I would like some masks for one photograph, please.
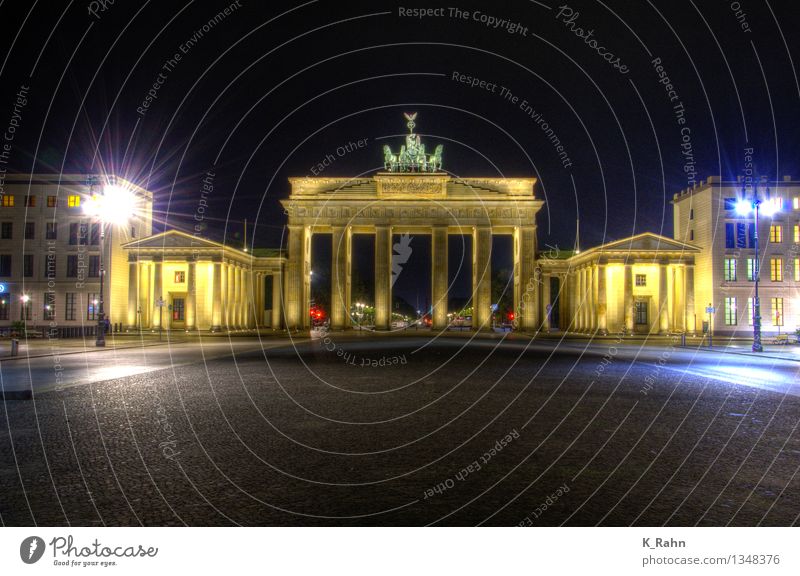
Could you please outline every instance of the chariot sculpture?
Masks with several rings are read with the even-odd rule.
[[[443,145],[439,144],[435,148],[433,154],[428,155],[425,151],[425,146],[421,141],[420,136],[414,133],[415,121],[418,113],[404,113],[409,131],[405,138],[405,145],[401,146],[399,153],[395,155],[387,144],[383,146],[384,157],[384,169],[389,172],[437,172],[442,170]]]

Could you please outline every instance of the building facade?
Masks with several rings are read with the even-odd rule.
[[[765,334],[772,335],[781,332],[794,332],[800,325],[800,183],[787,176],[781,181],[757,181],[758,194],[763,202],[758,224],[754,219],[754,213],[744,214],[737,210],[739,203],[752,197],[753,183],[744,181],[723,181],[718,177],[711,177],[691,188],[674,195],[674,238],[697,247],[695,280],[698,320],[712,327],[715,333],[743,336],[752,335],[756,260],[760,262],[759,287],[762,328]],[[758,234],[759,254],[755,254],[756,224]]]

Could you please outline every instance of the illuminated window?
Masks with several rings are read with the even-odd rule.
[[[747,322],[749,326],[753,326],[753,312],[754,300],[751,296],[747,300],[747,311],[746,309]]]
[[[800,281],[800,258],[795,258],[794,261],[794,281]]]
[[[4,194],[2,196],[2,206],[5,207],[14,207],[15,205],[15,199],[14,195]]]
[[[80,205],[80,196],[78,195],[69,195],[67,199],[68,199],[68,207],[74,208],[75,207],[79,207]]]
[[[635,277],[635,285],[639,287],[645,287],[647,284],[646,279],[646,275],[644,274],[636,274]]]
[[[57,196],[48,195],[47,198],[47,207],[53,208],[52,207],[57,207]]]
[[[724,319],[725,325],[737,325],[737,299],[734,297],[726,297],[724,300]]]
[[[35,207],[36,205],[36,196],[32,195],[26,195],[25,198],[25,206],[28,207]]]
[[[755,281],[755,259],[751,257],[747,259],[747,280],[751,282]]]
[[[99,308],[99,303],[98,294],[94,293],[88,293],[87,296],[88,297],[87,304],[87,320],[97,320],[97,316]]]
[[[65,320],[70,321],[74,321],[76,318],[76,293],[66,293],[65,298]]]
[[[724,263],[724,280],[728,282],[737,281],[736,258],[725,258]]]
[[[55,311],[55,292],[47,291],[44,295],[43,318],[45,320],[51,321],[55,319],[56,316]]]
[[[0,296],[0,320],[9,320],[9,313],[10,305],[9,303],[12,297],[9,293],[5,293]]]
[[[796,224],[793,227],[793,242],[796,243],[800,243],[800,225]]]
[[[770,258],[770,277],[772,282],[778,282],[783,281],[783,263],[781,258]]]
[[[763,202],[771,208],[772,212],[777,212],[783,210],[783,199],[780,197],[772,197]]]
[[[174,283],[178,284],[179,283],[185,283],[185,271],[176,271],[174,274]]]
[[[774,326],[783,326],[784,319],[783,312],[783,297],[774,297],[769,300],[771,300],[771,304],[772,322]]]
[[[793,209],[797,210],[800,209],[800,197],[796,196],[793,199]]]
[[[727,197],[729,198],[724,198],[724,210],[734,210],[736,209],[737,199],[736,197]]]
[[[772,224],[770,227],[770,242],[775,243],[781,243],[783,238],[782,233],[782,225],[778,224]]]

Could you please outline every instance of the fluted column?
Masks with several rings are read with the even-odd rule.
[[[551,329],[551,316],[552,312],[551,305],[551,294],[550,275],[543,273],[542,272],[541,277],[542,284],[541,293],[542,302],[541,306],[542,320],[542,330],[548,333]]]
[[[633,333],[634,327],[634,310],[633,287],[633,272],[631,264],[626,263],[624,270],[624,321],[625,331],[628,333]]]
[[[608,334],[607,315],[608,302],[607,298],[606,277],[606,264],[599,261],[596,269],[597,275],[597,327],[600,334],[604,335]]]
[[[197,329],[196,312],[196,262],[192,256],[188,263],[187,294],[185,316],[185,328],[187,331]]]
[[[282,316],[281,311],[281,307],[282,297],[281,299],[282,290],[281,273],[279,271],[272,274],[272,310],[271,327],[274,329],[281,329],[281,320]]]
[[[242,328],[244,324],[243,303],[243,297],[244,293],[243,288],[243,280],[242,267],[237,263],[234,270],[235,290],[235,326],[238,328]]]
[[[491,264],[492,232],[490,227],[481,226],[474,228],[473,238],[473,330],[484,330],[491,329]],[[534,306],[535,302],[529,301],[529,305]]]
[[[349,325],[350,307],[350,268],[351,234],[349,227],[335,225],[332,229],[332,259],[331,312],[331,329],[344,329]]]
[[[216,332],[221,331],[222,317],[222,284],[221,286],[222,273],[221,269],[222,265],[220,261],[213,261],[213,269],[212,304],[211,331]]]
[[[515,279],[515,299],[514,306],[518,328],[524,331],[535,331],[538,327],[538,314],[537,307],[538,299],[537,280],[535,276],[535,258],[536,240],[535,233],[537,229],[533,226],[515,227],[514,233]]]
[[[235,282],[235,272],[234,267],[230,261],[226,265],[227,270],[226,293],[226,301],[225,305],[226,311],[226,324],[228,331],[235,327],[235,298],[234,294]]]
[[[137,319],[138,302],[139,298],[138,293],[139,280],[138,276],[139,264],[135,254],[129,254],[129,270],[128,293],[127,316],[127,330],[138,330]]]
[[[668,334],[671,328],[668,305],[668,269],[667,262],[663,260],[659,264],[659,286],[658,295],[659,317],[659,333],[664,334]]]
[[[390,226],[377,226],[376,230],[375,251],[375,330],[388,330],[391,322],[391,240],[392,236]]]
[[[432,329],[437,330],[447,329],[448,289],[448,232],[446,227],[440,226],[432,228],[431,246],[432,280]]]
[[[578,316],[577,329],[579,332],[583,332],[585,328],[585,319],[586,303],[585,298],[586,294],[585,287],[585,281],[584,268],[580,268],[577,275],[578,301],[577,303],[578,307],[578,311],[577,318]]]
[[[685,320],[684,324],[687,333],[691,335],[696,335],[696,329],[695,295],[694,292],[695,287],[694,278],[694,263],[685,264],[684,271],[685,295]]]
[[[153,303],[154,307],[153,314],[153,320],[152,325],[157,328],[162,326],[163,320],[164,307],[158,307],[159,302],[162,298],[163,293],[162,278],[162,261],[160,257],[154,257],[153,268],[153,285],[154,299]]]
[[[284,293],[286,328],[291,329],[301,329],[309,326],[310,290],[310,271],[309,267],[310,259],[310,232],[308,227],[299,225],[289,225],[288,260],[286,269],[285,282],[283,287]]]

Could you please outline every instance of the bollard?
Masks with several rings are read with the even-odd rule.
[[[15,338],[11,338],[11,356],[18,356],[19,340]]]

